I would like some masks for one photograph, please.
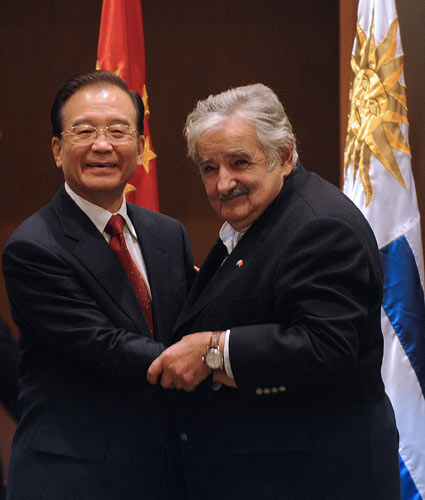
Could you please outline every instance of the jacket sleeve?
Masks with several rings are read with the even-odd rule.
[[[146,371],[150,364],[163,350],[164,346],[134,331],[117,326],[112,320],[109,311],[105,311],[85,286],[75,270],[68,261],[51,247],[26,239],[12,239],[7,246],[3,255],[3,271],[13,317],[22,334],[22,345],[24,349],[43,348],[52,353],[57,352],[74,362],[104,377],[133,380],[145,380]]]
[[[359,353],[368,343],[381,342],[378,332],[367,332],[370,316],[379,317],[382,292],[378,274],[371,267],[371,261],[367,246],[348,223],[336,218],[316,219],[301,227],[278,257],[274,275],[269,285],[273,288],[272,323],[232,328],[230,338],[230,357],[232,368],[239,390],[251,397],[258,388],[271,387],[290,392],[318,390],[332,386],[350,378],[358,368]],[[362,338],[370,334],[371,338],[361,344]],[[380,261],[376,263],[379,270]]]

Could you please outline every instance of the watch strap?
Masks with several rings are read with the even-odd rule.
[[[208,348],[218,348],[219,350],[219,345],[220,337],[223,332],[223,331],[219,330],[221,331],[213,331],[210,340]]]

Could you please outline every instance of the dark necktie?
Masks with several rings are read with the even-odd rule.
[[[147,286],[140,271],[134,262],[127,247],[123,233],[124,220],[121,215],[113,215],[109,220],[104,230],[110,235],[110,244],[111,248],[115,254],[127,275],[136,295],[145,317],[148,326],[153,338],[153,329],[152,306]]]

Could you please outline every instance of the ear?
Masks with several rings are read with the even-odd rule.
[[[138,151],[137,164],[139,165],[142,163],[143,155],[145,147],[145,136],[141,135],[138,141],[138,146],[137,144]]]
[[[57,137],[53,137],[52,140],[52,150],[54,158],[56,165],[58,168],[62,168],[62,164],[61,151],[62,147],[60,139]]]
[[[293,164],[293,152],[292,148],[288,147],[286,147],[281,150],[280,154],[280,158],[282,170],[284,178],[285,178],[290,175],[294,167]]]

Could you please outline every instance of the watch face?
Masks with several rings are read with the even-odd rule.
[[[223,360],[221,353],[217,348],[209,348],[206,353],[205,358],[206,363],[208,367],[214,370],[216,369],[220,369],[222,368]]]

